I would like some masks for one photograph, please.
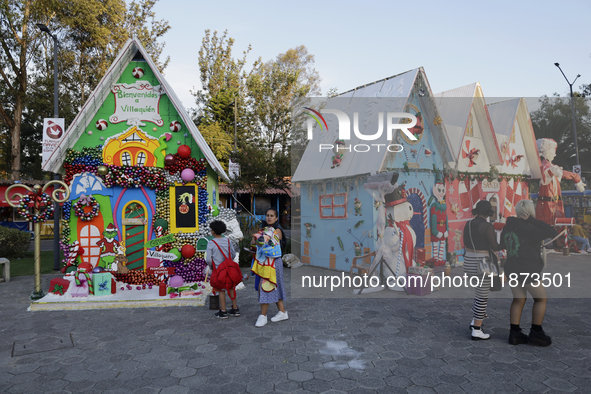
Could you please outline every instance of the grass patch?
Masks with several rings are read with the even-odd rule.
[[[26,276],[30,276],[34,275],[34,252],[26,252],[24,257],[17,259],[16,258],[10,259],[10,265],[11,277]],[[46,274],[53,273],[54,261],[54,251],[41,251],[41,274]],[[60,265],[63,258],[63,254],[60,250]]]

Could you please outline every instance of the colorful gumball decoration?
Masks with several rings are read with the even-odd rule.
[[[103,131],[107,129],[108,127],[108,122],[104,119],[99,119],[96,123],[95,125],[98,130]]]
[[[191,156],[191,149],[189,146],[185,145],[180,145],[177,152],[181,158],[187,158]]]
[[[165,157],[165,164],[166,166],[170,166],[174,165],[175,161],[175,159],[173,155],[171,154],[167,154]]]
[[[143,77],[144,73],[144,70],[140,67],[136,67],[132,70],[132,74],[134,77],[139,79],[139,78]]]
[[[192,258],[195,254],[195,250],[194,246],[187,244],[181,248],[181,253],[184,258]]]
[[[102,165],[97,168],[97,172],[99,175],[103,175],[103,176],[107,174],[108,172],[108,167],[103,165]]]
[[[181,276],[175,275],[169,279],[169,286],[172,287],[176,288],[181,287],[183,286],[184,282],[183,278]]]
[[[170,129],[172,132],[176,132],[180,131],[182,127],[181,123],[175,120],[170,123]]]
[[[181,174],[181,179],[185,182],[189,182],[193,181],[195,177],[195,173],[192,169],[188,168],[187,168],[183,170]]]
[[[87,132],[88,135],[92,135],[94,133],[90,130],[88,131]]]

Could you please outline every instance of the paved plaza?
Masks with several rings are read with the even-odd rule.
[[[258,328],[253,327],[259,311],[251,281],[238,294],[242,317],[216,320],[208,307],[182,307],[28,312],[34,277],[18,277],[0,285],[0,392],[13,393],[253,393],[281,392],[340,393],[515,393],[591,392],[591,307],[589,298],[550,298],[544,327],[555,343],[546,348],[508,345],[510,292],[490,300],[485,330],[493,336],[489,341],[470,341],[471,300],[466,298],[445,298],[443,289],[431,296],[406,298],[289,298],[286,303],[290,320]],[[552,264],[575,264],[582,274],[591,268],[591,256],[575,255],[568,257],[555,254],[550,257]],[[527,334],[531,321],[531,298],[524,309],[522,326]],[[47,290],[52,275],[43,275],[43,289]],[[285,269],[289,297],[291,270]],[[271,305],[269,315],[274,316],[276,309]]]

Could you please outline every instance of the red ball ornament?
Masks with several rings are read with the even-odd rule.
[[[77,252],[78,255],[81,256],[83,255],[85,251],[84,248],[80,247]]]
[[[184,258],[190,258],[194,256],[195,254],[195,249],[192,245],[186,244],[188,245],[184,245],[181,249],[181,253]]]
[[[181,158],[186,158],[190,157],[191,153],[191,149],[189,146],[185,145],[180,145],[177,152]]]

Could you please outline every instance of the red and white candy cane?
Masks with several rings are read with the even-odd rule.
[[[68,267],[75,265],[75,261],[78,256],[78,251],[80,246],[79,241],[74,241],[69,247],[69,251],[67,257],[66,264],[61,270],[62,273],[65,273]]]
[[[417,188],[409,188],[407,191],[407,195],[411,194],[415,194],[420,198],[423,210],[423,215],[424,229],[428,228],[428,217],[427,212],[428,208],[427,205],[426,200],[423,193]]]
[[[161,238],[163,235],[163,229],[161,226],[157,226],[156,229],[156,238]],[[154,248],[156,249],[154,250],[158,251],[162,251],[164,247],[164,245],[160,245]]]
[[[75,282],[78,287],[82,284],[79,278],[80,273],[86,277],[86,278],[88,289],[90,295],[94,295],[94,293],[92,281],[90,273],[84,268],[80,268],[76,271],[75,278]]]

